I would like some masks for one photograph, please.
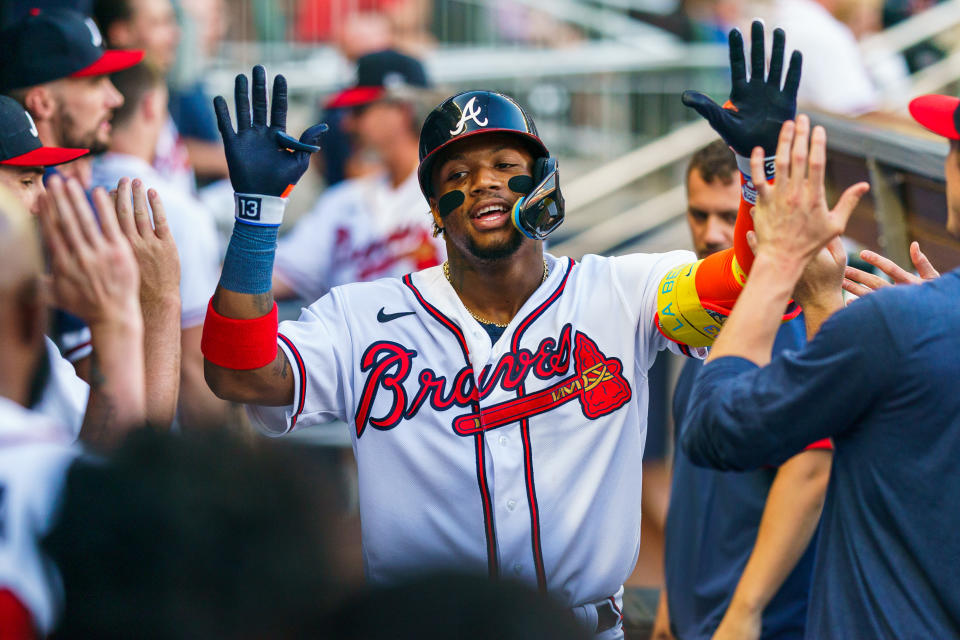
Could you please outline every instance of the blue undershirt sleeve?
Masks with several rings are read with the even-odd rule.
[[[778,465],[816,441],[837,435],[850,427],[859,419],[894,378],[901,353],[872,295],[831,316],[813,340],[801,351],[785,351],[762,368],[743,358],[723,357],[706,364],[694,383],[682,431],[681,447],[695,464],[726,470],[745,470],[767,465]]]

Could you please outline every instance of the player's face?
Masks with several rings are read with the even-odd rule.
[[[947,232],[960,239],[960,141],[951,141],[950,150],[945,161],[946,192],[948,209]]]
[[[740,187],[736,179],[731,180],[730,184],[725,184],[719,177],[708,183],[703,179],[699,169],[694,168],[690,173],[687,186],[688,205],[687,218],[695,250],[699,258],[704,258],[719,251],[729,248],[733,245],[734,229],[740,198]]]
[[[515,137],[508,134],[492,134],[468,138],[450,147],[446,154],[435,164],[433,171],[433,188],[437,198],[431,198],[430,204],[436,223],[445,229],[448,246],[452,245],[464,253],[483,259],[497,259],[514,254],[526,239],[511,222],[511,207],[521,195],[509,188],[508,183],[511,177],[532,174],[534,161],[532,154]],[[464,196],[463,204],[442,216],[439,199],[450,191],[461,191]]]
[[[54,141],[43,141],[47,144],[66,147],[91,149],[91,153],[100,153],[106,150],[110,142],[111,128],[110,122],[114,110],[123,105],[123,98],[106,75],[93,77],[67,78],[52,83],[56,110],[51,123],[58,139]]]
[[[44,191],[44,186],[42,180],[44,170],[40,167],[20,167],[4,165],[0,165],[0,184],[10,190],[30,213],[35,215],[39,214],[39,197]]]

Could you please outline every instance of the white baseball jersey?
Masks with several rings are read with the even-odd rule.
[[[171,233],[178,250],[181,271],[180,290],[182,311],[181,316],[181,325],[184,329],[202,326],[208,302],[214,291],[219,280],[220,254],[219,242],[212,215],[203,204],[176,182],[168,180],[143,160],[131,155],[115,153],[108,153],[96,158],[94,163],[93,180],[95,185],[113,189],[121,177],[140,178],[145,186],[156,189],[163,203]]]
[[[279,342],[294,372],[294,405],[283,408],[251,407],[251,416],[269,433],[277,434],[337,417],[350,425],[359,471],[359,497],[366,574],[373,583],[388,583],[429,569],[448,568],[490,572],[541,586],[571,607],[616,595],[634,567],[639,549],[641,472],[648,401],[647,372],[659,350],[690,351],[663,338],[654,324],[657,288],[668,269],[697,260],[689,251],[607,258],[587,255],[582,262],[548,256],[549,276],[520,309],[496,344],[470,315],[438,266],[397,279],[338,287],[303,311],[299,321],[281,323]]]
[[[62,602],[59,578],[53,565],[40,550],[39,541],[47,534],[57,507],[66,470],[80,450],[71,446],[72,436],[49,418],[27,410],[7,399],[0,397],[0,590],[9,590],[30,613],[38,630],[44,635],[51,631]]]
[[[385,173],[344,181],[327,190],[321,197],[312,211],[299,220],[291,231],[280,240],[275,261],[276,276],[296,291],[304,299],[315,300],[335,286],[356,282],[370,281],[385,277],[397,277],[441,263],[445,258],[445,246],[441,239],[432,238],[432,218],[419,186],[416,171],[394,189]]]
[[[89,394],[89,385],[77,375],[75,369],[61,354],[51,339],[45,337],[45,341],[49,366],[49,377],[39,401],[33,408],[35,412],[42,414],[59,424],[64,425],[75,440],[79,436],[86,410]]]

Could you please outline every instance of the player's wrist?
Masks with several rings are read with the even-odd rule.
[[[797,255],[791,252],[783,251],[769,245],[762,245],[757,249],[750,276],[752,280],[758,273],[767,273],[777,276],[778,280],[791,282],[791,288],[800,280],[807,262],[806,257]]]
[[[761,177],[756,177],[752,175],[751,163],[750,158],[735,152],[735,157],[739,172],[741,175],[741,186],[742,196],[745,201],[751,204],[756,204],[757,199],[756,182]],[[769,183],[773,181],[775,177],[775,156],[766,156],[763,161],[764,173],[762,179]]]
[[[283,197],[249,193],[234,192],[235,208],[235,218],[238,223],[255,226],[268,226],[277,227],[281,225],[287,204],[288,198]]]

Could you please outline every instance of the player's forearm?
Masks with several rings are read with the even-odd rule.
[[[804,264],[791,259],[761,252],[754,260],[749,278],[719,336],[714,343],[708,361],[725,356],[739,356],[762,366],[769,363],[775,338],[781,323],[782,315],[787,306],[795,285],[803,270]]]
[[[181,359],[180,330],[181,308],[179,293],[175,291],[162,299],[144,303],[143,311],[145,331],[144,354],[146,365],[146,386],[150,390],[146,400],[147,421],[154,427],[167,430],[172,423],[175,415],[180,387],[180,367]]]
[[[733,613],[755,614],[762,611],[777,592],[808,547],[819,521],[831,468],[832,452],[824,449],[812,449],[796,455],[781,466],[769,492],[758,532],[756,543],[733,596],[730,607]]]
[[[92,446],[103,449],[116,445],[128,431],[144,424],[146,417],[146,393],[143,339],[144,331],[139,309],[135,309],[129,318],[90,325],[94,353],[90,359],[90,397],[79,437]]]
[[[808,341],[812,340],[816,335],[824,323],[836,312],[843,308],[844,304],[842,295],[837,295],[835,298],[821,301],[817,303],[812,303],[808,302],[803,304],[803,312],[806,331],[806,336]]]

